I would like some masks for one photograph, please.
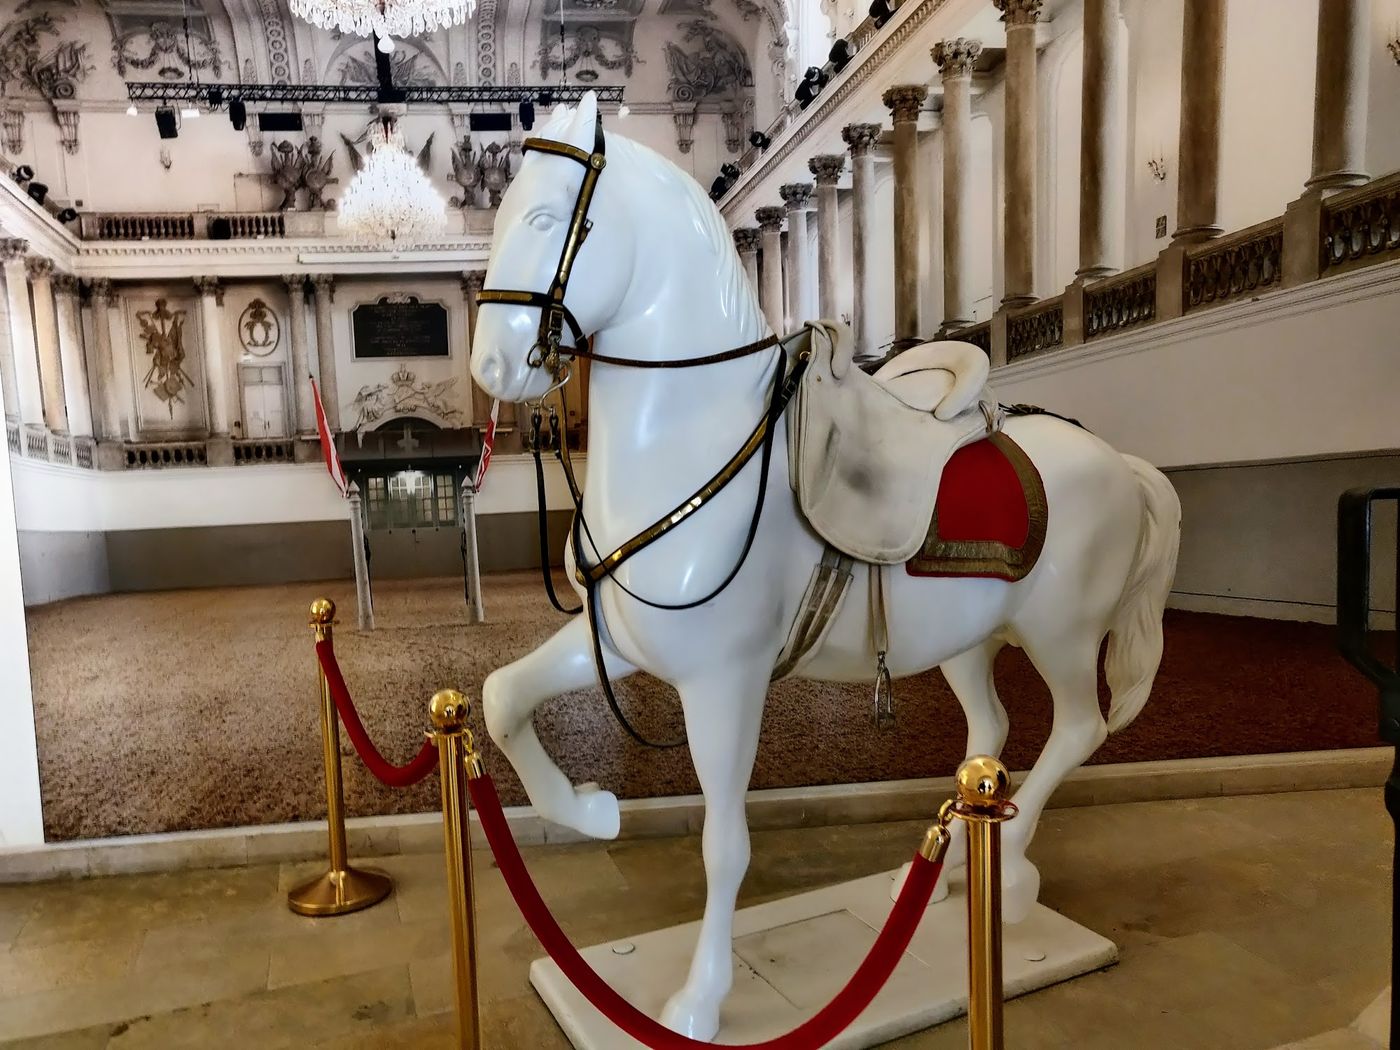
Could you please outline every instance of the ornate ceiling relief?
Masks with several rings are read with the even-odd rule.
[[[49,40],[57,37],[64,18],[43,13],[10,22],[0,30],[0,96],[33,93],[48,101],[60,131],[60,141],[66,153],[75,154],[79,148],[78,127],[79,118],[75,102],[78,86],[96,68],[88,63],[87,45],[76,41]],[[5,108],[3,121],[6,152],[14,153],[23,149],[23,115],[21,110]]]
[[[557,72],[564,71],[574,80],[586,84],[597,83],[604,71],[611,72],[621,70],[624,76],[632,76],[636,64],[643,63],[632,44],[632,22],[591,24],[576,24],[567,29],[562,37],[545,32],[540,45],[536,63],[542,76],[546,78]]]
[[[437,86],[447,83],[445,71],[421,40],[398,40],[390,59],[394,83],[401,87]],[[367,41],[351,41],[331,58],[328,79],[332,82],[349,85],[373,85],[377,83],[376,61],[372,42]]]
[[[290,51],[289,38],[286,25],[282,17],[282,8],[277,0],[257,0],[257,5],[262,19],[270,71],[274,83],[292,83],[293,63]]]
[[[206,72],[216,77],[222,75],[224,64],[210,21],[203,13],[192,11],[183,16],[164,17],[130,13],[110,5],[107,10],[113,33],[113,65],[121,76],[136,79],[180,80],[189,78],[193,72]]]
[[[753,77],[748,59],[742,47],[727,33],[703,17],[680,23],[683,43],[695,45],[690,51],[674,42],[666,42],[665,55],[670,77],[668,85],[677,131],[678,147],[683,154],[690,152],[697,106],[701,103],[718,103],[725,128],[726,147],[732,153],[739,153],[752,116]]]

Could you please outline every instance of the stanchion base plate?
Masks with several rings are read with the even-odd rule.
[[[750,1043],[777,1037],[816,1013],[844,985],[869,949],[891,908],[891,872],[743,909],[735,915],[734,986],[723,1008],[718,1043]],[[966,1011],[966,905],[962,884],[955,880],[949,898],[929,907],[901,963],[869,1008],[829,1046],[834,1050],[861,1050],[963,1015]],[[1115,963],[1119,955],[1115,944],[1045,907],[1037,906],[1025,922],[1004,929],[1005,994],[1009,999]],[[586,948],[581,954],[620,994],[655,1018],[660,1015],[667,997],[683,985],[700,924],[691,923]],[[621,1033],[584,999],[547,957],[531,964],[531,982],[577,1050],[631,1050],[642,1045]]]
[[[323,917],[341,915],[365,909],[385,899],[392,892],[393,884],[389,875],[379,871],[349,867],[341,871],[328,871],[292,889],[288,894],[288,906],[294,913],[312,917]]]

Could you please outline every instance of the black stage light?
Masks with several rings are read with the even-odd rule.
[[[511,115],[507,112],[474,112],[469,115],[469,130],[474,131],[507,132],[512,130]]]
[[[246,104],[239,98],[229,99],[228,112],[230,121],[235,131],[242,131],[246,128],[247,114]]]
[[[36,203],[41,205],[44,203],[48,189],[47,185],[36,181],[31,181],[26,188],[26,192]]]
[[[548,107],[554,104],[554,96],[552,91],[544,91],[540,93],[538,100],[541,106]]]
[[[844,38],[836,39],[829,53],[829,60],[834,74],[841,72],[849,62],[852,56],[852,51],[849,41]]]
[[[795,97],[799,105],[799,109],[805,110],[816,97],[817,91],[812,82],[804,78],[798,85],[795,92]]]
[[[519,107],[519,118],[523,130],[527,131],[532,130],[535,119],[535,110],[534,103],[527,99],[520,102]]]
[[[212,85],[208,88],[207,95],[207,104],[210,109],[216,109],[222,106],[224,99],[224,95],[223,88],[217,85]]]
[[[303,123],[302,114],[298,111],[284,111],[282,112],[262,112],[257,114],[258,126],[259,130],[265,132],[299,132],[303,130]]]
[[[812,66],[807,69],[804,75],[805,79],[811,82],[817,90],[825,87],[829,80],[829,75],[826,69],[823,67]]]
[[[73,207],[65,207],[56,214],[57,220],[62,223],[66,223],[71,222],[78,218],[78,213]]]
[[[878,30],[886,23],[893,12],[894,8],[889,0],[873,0],[868,12]]]
[[[717,201],[727,192],[730,187],[729,181],[722,175],[715,178],[709,191],[709,195],[711,199]]]
[[[176,111],[172,108],[163,106],[155,110],[155,118],[160,139],[173,139],[178,137],[178,125]]]
[[[771,144],[771,140],[765,133],[755,130],[749,137],[749,141],[752,146],[760,150],[765,150]]]
[[[13,169],[11,173],[12,178],[18,183],[22,184],[28,181],[34,177],[34,171],[32,167],[26,164],[22,164]]]
[[[723,164],[721,168],[721,176],[731,181],[737,180],[742,173],[741,169],[732,162]]]

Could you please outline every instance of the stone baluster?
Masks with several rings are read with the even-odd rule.
[[[785,202],[788,225],[787,252],[787,264],[789,279],[789,313],[787,330],[793,330],[816,317],[811,294],[810,240],[808,234],[808,213],[814,186],[810,183],[793,183],[780,186],[780,195]]]
[[[52,284],[53,262],[47,258],[32,256],[25,260],[33,302],[34,330],[38,356],[44,421],[50,431],[64,433],[68,432],[68,420],[64,397],[62,368],[55,303]]]
[[[201,276],[192,279],[200,301],[201,331],[204,349],[204,365],[209,407],[209,431],[212,438],[229,438],[231,433],[231,414],[229,406],[229,381],[222,344],[221,318],[224,293],[222,284],[217,277]]]
[[[307,317],[305,293],[306,277],[301,274],[283,275],[289,298],[290,353],[295,395],[296,433],[303,435],[311,435],[316,433],[316,422],[313,393],[311,383],[310,355],[307,340]]]
[[[1034,282],[1037,113],[1036,67],[1037,63],[1036,26],[1043,0],[994,0],[1005,21],[1007,42],[1005,86],[1004,290],[1002,304],[1014,308],[1029,304],[1036,299]]]
[[[1078,279],[1096,279],[1117,271],[1121,258],[1121,231],[1125,189],[1121,164],[1125,142],[1121,45],[1121,0],[1085,0],[1083,17],[1084,35],[1082,89],[1079,255]]]
[[[328,273],[318,273],[311,276],[315,302],[315,323],[318,363],[318,374],[322,404],[326,416],[327,426],[332,435],[340,430],[340,413],[331,307],[334,301],[335,277]]]
[[[755,217],[761,231],[762,255],[760,298],[761,307],[773,331],[782,334],[785,329],[783,293],[782,244],[782,230],[784,211],[781,207],[767,206],[756,209]]]
[[[870,262],[871,217],[874,193],[874,149],[880,138],[881,126],[873,123],[846,125],[841,134],[849,149],[852,161],[852,269],[854,290],[852,316],[855,342],[855,355],[863,359],[875,355],[872,313],[874,308],[875,278]]]
[[[890,110],[893,118],[894,238],[894,281],[895,341],[897,346],[919,339],[920,330],[920,283],[918,234],[923,219],[920,199],[921,179],[917,158],[917,119],[928,93],[926,85],[896,85],[884,91],[883,102]]]
[[[79,283],[75,276],[59,273],[53,277],[62,384],[69,435],[87,437],[93,434],[92,412],[81,328],[80,308],[78,299]]]
[[[846,157],[841,154],[817,156],[810,158],[808,167],[816,179],[818,237],[818,312],[822,319],[835,319],[839,317],[838,286],[839,262],[841,258],[838,189],[838,182],[845,169]]]
[[[121,395],[121,390],[130,388],[130,375],[118,369],[111,332],[111,306],[115,301],[112,283],[107,277],[92,280],[89,285],[96,364],[95,372],[99,386],[100,406],[100,438],[110,441],[121,441],[127,432],[127,408]]]
[[[1185,0],[1183,32],[1177,226],[1172,243],[1183,246],[1220,235],[1218,204],[1227,0]]]
[[[1319,3],[1312,175],[1306,187],[1322,193],[1365,183],[1369,177],[1364,170],[1367,132],[1367,112],[1370,66],[1371,0],[1323,0]]]
[[[973,323],[973,303],[971,295],[972,196],[969,177],[971,162],[971,79],[974,66],[983,49],[981,41],[959,38],[940,42],[932,48],[931,54],[942,75],[943,97],[942,124],[943,212],[942,216],[943,248],[944,318],[940,329],[944,334]]]
[[[760,231],[755,227],[743,227],[732,230],[732,237],[744,271],[752,289],[756,295],[759,287],[758,252],[760,245]]]

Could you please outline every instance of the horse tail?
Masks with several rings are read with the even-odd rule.
[[[1112,697],[1108,715],[1108,729],[1112,733],[1125,728],[1138,716],[1147,701],[1163,652],[1162,617],[1175,572],[1179,546],[1181,511],[1179,499],[1168,479],[1152,465],[1136,457],[1124,455],[1143,495],[1143,518],[1136,556],[1111,624],[1105,662],[1106,675]]]

